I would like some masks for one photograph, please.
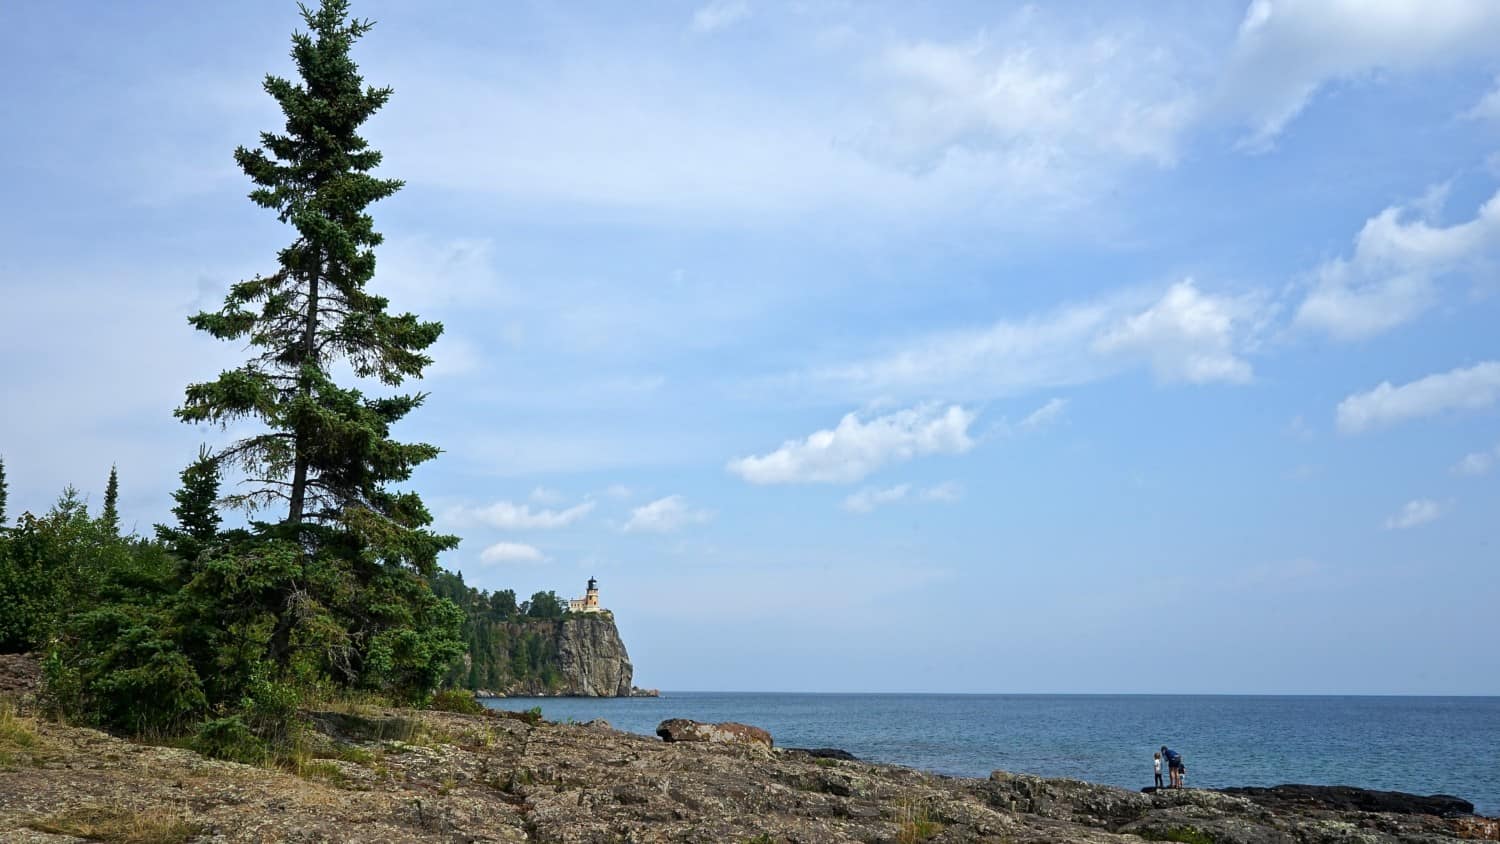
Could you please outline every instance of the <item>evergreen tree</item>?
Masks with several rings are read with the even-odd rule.
[[[119,490],[117,470],[116,466],[112,465],[108,479],[102,508],[100,516],[100,524],[112,535],[117,535],[119,530],[118,500]]]
[[[347,681],[388,688],[424,681],[433,667],[420,661],[452,659],[462,618],[452,604],[434,597],[422,576],[434,572],[438,553],[457,544],[457,539],[430,531],[431,517],[417,494],[390,490],[440,451],[432,445],[391,440],[389,427],[423,402],[424,393],[374,397],[335,383],[330,371],[341,361],[358,377],[394,387],[419,376],[431,360],[424,352],[441,334],[441,324],[387,312],[388,300],[365,289],[376,269],[374,249],[381,241],[366,207],[398,191],[402,182],[371,175],[382,159],[356,131],[389,99],[392,89],[365,87],[349,50],[373,25],[348,16],[348,0],[323,0],[317,8],[301,10],[309,31],[293,33],[291,53],[300,81],[267,76],[262,85],[286,117],[283,133],[262,132],[258,149],[236,149],[235,161],[256,186],[249,198],[293,228],[296,238],[277,254],[277,271],[232,285],[221,310],[190,316],[190,324],[220,339],[247,343],[254,354],[243,366],[223,372],[215,381],[190,385],[177,415],[185,421],[225,425],[244,418],[259,420],[267,430],[226,447],[216,458],[244,469],[246,490],[225,500],[252,510],[285,505],[281,522],[256,526],[269,546],[243,550],[205,565],[198,586],[205,598],[233,602],[248,631],[270,623],[265,657],[287,672],[302,652],[319,651],[322,670]]]
[[[220,485],[220,476],[218,463],[207,449],[200,449],[198,458],[179,474],[183,485],[172,495],[177,504],[171,510],[177,518],[177,527],[156,526],[157,535],[179,558],[188,563],[195,561],[206,547],[218,536],[221,518],[216,508]]]
[[[3,457],[0,457],[0,527],[4,526],[6,519],[6,508],[8,493],[8,486],[6,480]]]

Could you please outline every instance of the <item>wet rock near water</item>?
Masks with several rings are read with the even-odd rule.
[[[1243,796],[1259,804],[1273,808],[1392,813],[1397,814],[1421,814],[1452,818],[1473,814],[1475,807],[1468,801],[1448,795],[1421,796],[1399,792],[1371,790],[1344,786],[1281,785],[1268,788],[1244,787],[1219,789],[1222,793]]]
[[[834,748],[786,748],[787,753],[801,753],[813,758],[829,759],[845,761],[860,761],[857,757],[845,750]]]

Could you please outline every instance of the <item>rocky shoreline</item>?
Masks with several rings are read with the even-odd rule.
[[[662,696],[658,689],[647,689],[631,686],[627,694],[615,695],[593,695],[573,693],[565,691],[538,691],[514,690],[509,693],[482,689],[474,691],[475,697],[481,699],[504,699],[514,697],[528,698],[532,697],[545,698],[588,698],[605,696],[654,698]]]
[[[306,757],[276,769],[212,760],[186,749],[146,744],[39,718],[28,707],[37,672],[23,657],[0,658],[0,841],[22,844],[74,844],[85,841],[193,843],[204,842],[540,842],[567,844],[678,842],[749,844],[916,844],[1179,841],[1200,844],[1327,844],[1500,840],[1500,821],[1476,816],[1466,801],[1342,787],[1282,786],[1276,788],[1148,790],[1148,794],[1072,780],[995,772],[986,779],[957,778],[858,760],[837,748],[782,749],[766,731],[750,726],[669,719],[650,737],[617,731],[604,722],[548,723],[532,713],[491,710],[479,715],[352,706],[306,713]]]
[[[351,709],[310,714],[312,755],[295,770],[272,770],[206,759],[188,750],[134,743],[96,731],[12,715],[0,735],[0,841],[45,844],[95,840],[209,842],[704,842],[807,842],[1010,842],[1139,842],[1143,840],[1256,844],[1287,842],[1430,842],[1500,838],[1500,829],[1490,818],[1373,810],[1316,799],[1314,793],[1226,793],[1191,788],[1147,794],[1075,781],[996,772],[987,779],[953,778],[776,746],[764,731],[674,722],[671,741],[618,732],[602,722],[553,725],[523,713],[492,712],[477,716],[428,711]],[[106,831],[124,826],[148,831],[146,837],[108,837]]]

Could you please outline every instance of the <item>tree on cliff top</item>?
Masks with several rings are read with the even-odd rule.
[[[0,457],[0,527],[4,526],[6,519],[6,508],[8,492],[8,488],[6,480],[3,457]]]
[[[119,526],[118,500],[119,496],[119,485],[117,467],[112,465],[108,478],[101,513],[99,517],[100,523],[110,534],[118,534]]]
[[[395,193],[403,183],[371,175],[383,158],[357,133],[360,126],[389,100],[391,88],[366,87],[349,50],[373,23],[349,17],[347,0],[323,0],[316,9],[301,8],[308,31],[293,33],[291,54],[300,78],[295,82],[269,74],[262,85],[286,116],[283,133],[262,132],[258,149],[237,148],[235,161],[256,186],[248,197],[294,229],[295,239],[278,253],[276,271],[232,285],[221,309],[191,316],[190,324],[222,340],[247,343],[253,355],[244,365],[187,388],[180,419],[226,425],[248,417],[267,428],[220,451],[216,459],[239,467],[245,474],[242,490],[224,501],[254,511],[284,506],[284,519],[255,525],[264,546],[239,550],[233,558],[207,561],[198,573],[200,593],[217,601],[251,635],[268,628],[265,656],[286,672],[299,651],[321,653],[316,672],[380,687],[431,673],[415,662],[451,658],[459,636],[453,608],[437,606],[421,575],[433,573],[438,554],[458,541],[430,530],[431,517],[417,494],[390,489],[440,452],[430,444],[396,442],[389,428],[422,403],[425,393],[367,397],[360,390],[335,383],[331,370],[344,362],[356,377],[394,387],[419,376],[431,360],[424,352],[441,334],[441,324],[387,311],[388,300],[365,289],[377,269],[374,248],[382,242],[366,206]]]

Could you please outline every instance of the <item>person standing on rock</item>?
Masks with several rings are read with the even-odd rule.
[[[1168,764],[1170,783],[1170,787],[1175,788],[1181,787],[1180,774],[1182,766],[1181,755],[1175,751],[1169,749],[1167,746],[1163,745],[1160,750],[1161,755],[1165,758]]]
[[[1163,787],[1162,768],[1162,756],[1160,752],[1154,753],[1154,772],[1155,788],[1159,789]]]

